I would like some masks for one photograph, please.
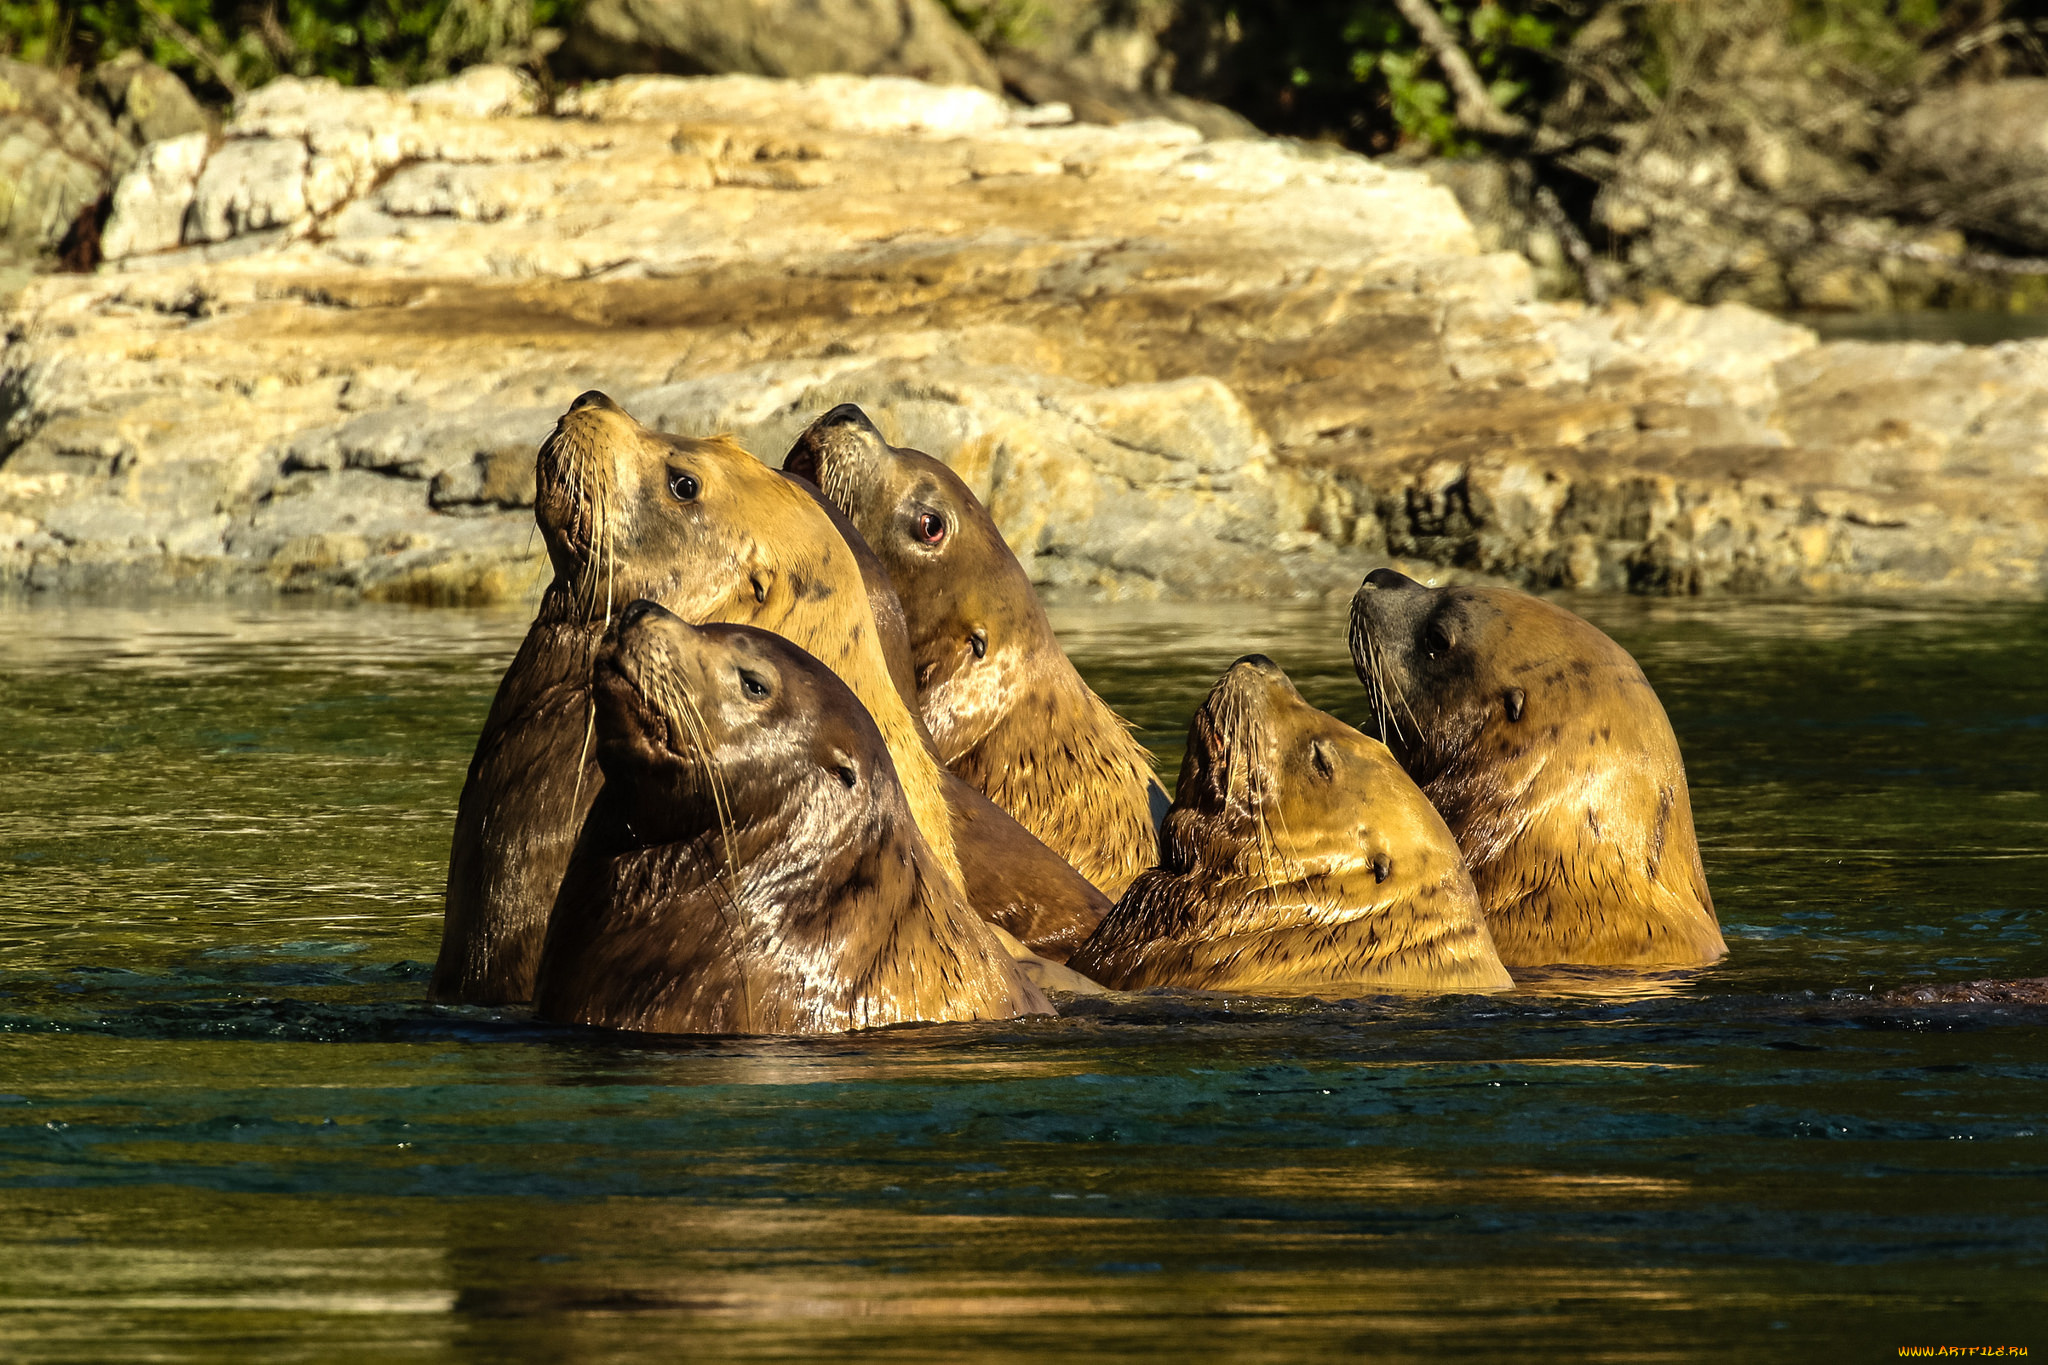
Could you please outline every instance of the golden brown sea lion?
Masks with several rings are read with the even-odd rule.
[[[648,430],[601,394],[586,394],[571,407],[542,453],[542,466],[561,470],[559,479],[543,480],[542,497],[552,503],[551,483],[574,509],[544,519],[597,527],[593,563],[658,563],[666,577],[641,593],[692,622],[740,622],[772,630],[811,652],[841,677],[868,709],[894,755],[900,783],[944,873],[962,886],[977,910],[1044,955],[1061,960],[1096,924],[1109,904],[1084,878],[937,761],[928,735],[901,693],[873,603],[887,588],[861,571],[866,546],[856,531],[839,523],[805,483],[769,468],[728,439],[693,441]]]
[[[1446,820],[1464,850],[1501,958],[1510,967],[1563,963],[1640,966],[1701,964],[1725,955],[1697,846],[1684,767],[1667,715],[1633,658],[1595,627],[1558,606],[1513,590],[1476,587],[1427,588],[1388,568],[1369,574],[1351,604],[1351,652],[1381,736]]]
[[[559,1022],[664,1033],[815,1034],[904,1022],[1007,1018],[1052,1011],[940,866],[899,785],[888,745],[864,707],[832,670],[779,635],[745,626],[691,626],[649,601],[627,606],[596,660],[595,753],[606,780],[571,858],[549,926],[534,1000],[538,1016]]]
[[[1084,683],[1061,648],[1026,574],[978,499],[948,466],[919,451],[889,445],[857,406],[835,407],[800,434],[783,468],[808,478],[854,521],[894,582],[908,626],[919,708],[945,762],[1114,898],[1157,857],[1155,794],[1164,806],[1148,756],[1122,720]]]
[[[1068,960],[1071,968],[1114,988],[1174,987],[1273,993],[1366,987],[1446,991],[1500,990],[1512,984],[1492,945],[1469,874],[1449,829],[1383,745],[1304,702],[1284,672],[1264,656],[1252,654],[1228,669],[1194,717],[1174,803],[1166,819],[1161,865],[1140,875],[1090,939]]]

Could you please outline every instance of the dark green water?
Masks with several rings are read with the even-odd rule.
[[[1493,999],[1278,1003],[1184,996],[1093,1002],[1055,1022],[916,1028],[807,1043],[630,1040],[535,1026],[516,1013],[425,1005],[451,808],[489,693],[524,624],[517,617],[382,610],[0,606],[0,1356],[13,1360],[858,1358],[1896,1359],[1898,1346],[2048,1343],[2048,1010],[1886,1005],[1875,994],[1920,982],[2048,974],[2048,609],[2041,606],[1574,602],[1638,655],[1668,704],[1687,755],[1707,867],[1732,952],[1723,967],[1645,981],[1564,977]],[[1335,607],[1069,609],[1056,615],[1082,671],[1145,732],[1170,783],[1189,712],[1232,657],[1259,648],[1286,664],[1310,699],[1354,720],[1362,710]]]

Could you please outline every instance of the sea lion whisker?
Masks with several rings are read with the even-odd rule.
[[[707,723],[694,698],[672,676],[662,676],[659,701],[667,713],[678,718],[713,801],[724,865],[723,874],[714,882],[723,893],[721,909],[737,951],[745,1032],[756,1028],[753,982],[757,944],[740,894],[741,878],[735,848],[735,824],[731,811],[730,793],[717,762]]]
[[[1383,733],[1396,740],[1401,738],[1399,723],[1391,705],[1387,666],[1378,642],[1369,629],[1362,633],[1372,674],[1373,684],[1371,700],[1373,709]]]
[[[710,742],[709,727],[695,701],[687,692],[680,692],[681,712],[685,717],[711,787],[728,877],[728,895],[746,942],[747,955],[751,958],[754,946],[751,926],[747,924],[740,897],[741,877],[735,847],[736,825],[732,813],[731,794]]]
[[[1411,723],[1419,738],[1423,733],[1423,728],[1397,679],[1392,682],[1393,696],[1399,700],[1403,710],[1407,712]],[[1398,722],[1394,721],[1393,733],[1399,738]],[[1392,706],[1390,701],[1387,705],[1390,721],[1392,718]],[[1380,667],[1386,668],[1382,658]],[[1388,668],[1387,672],[1391,674],[1392,670]]]
[[[580,810],[580,793],[588,763],[591,747],[593,743],[597,708],[594,688],[588,690],[588,706],[586,726],[578,757],[576,777],[572,795],[571,810]],[[594,678],[595,666],[593,662],[592,671]]]

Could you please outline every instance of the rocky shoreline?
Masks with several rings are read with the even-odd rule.
[[[1322,146],[1205,134],[1169,120],[1079,125],[981,89],[890,78],[630,77],[563,93],[550,111],[524,74],[488,65],[407,93],[282,79],[245,97],[224,129],[151,142],[117,187],[96,273],[37,277],[8,304],[0,490],[0,589],[331,591],[395,600],[471,603],[526,596],[545,573],[530,514],[533,447],[577,391],[602,387],[650,426],[732,434],[770,463],[823,407],[858,401],[898,439],[949,458],[982,496],[1036,582],[1054,590],[1120,597],[1348,593],[1365,569],[1389,559],[1522,584],[1657,592],[2040,592],[2048,566],[2048,345],[1833,344],[1742,305],[1543,303],[1523,256],[1484,251],[1453,196],[1423,175]]]

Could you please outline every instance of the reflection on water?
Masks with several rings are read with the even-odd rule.
[[[620,1039],[424,1002],[452,807],[477,726],[524,621],[519,616],[307,608],[0,606],[0,1078],[0,1332],[10,1358],[674,1358],[681,1340],[723,1356],[1159,1358],[1188,1350],[1259,1360],[1328,1355],[1579,1357],[1891,1355],[1899,1343],[2026,1340],[2048,1308],[2048,1012],[2017,1006],[1907,1006],[1874,998],[1900,984],[2047,973],[2048,610],[2032,605],[1652,602],[1573,600],[1638,655],[1670,710],[1688,760],[1704,856],[1733,953],[1717,968],[1649,976],[1558,968],[1497,997],[1332,1000],[1157,994],[1075,1002],[1060,1020],[900,1029],[819,1041]],[[1132,721],[1172,782],[1189,714],[1231,659],[1257,649],[1284,664],[1312,702],[1356,722],[1365,708],[1344,649],[1341,604],[1060,608],[1054,618],[1085,674]]]

